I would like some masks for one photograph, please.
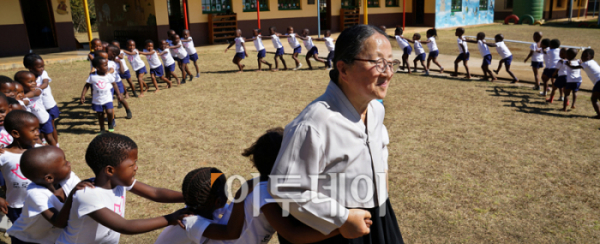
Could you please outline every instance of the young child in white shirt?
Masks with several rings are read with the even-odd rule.
[[[553,82],[552,90],[550,96],[545,102],[552,103],[554,98],[555,92],[558,89],[560,93],[560,97],[559,97],[558,101],[565,101],[563,96],[567,81],[567,67],[569,62],[566,58],[567,48],[561,48],[559,52],[559,56],[560,58],[556,66],[555,72],[552,76],[556,77],[554,84]]]
[[[429,54],[427,58],[427,70],[431,69],[430,68],[431,61],[432,61],[439,67],[440,71],[440,73],[443,73],[444,69],[437,61],[437,57],[439,56],[439,50],[436,43],[437,34],[437,30],[435,29],[431,29],[427,30],[426,35],[428,39],[424,41],[421,41],[422,44],[426,44],[427,45],[429,50]]]
[[[43,105],[42,97],[43,93],[42,89],[37,86],[36,77],[32,72],[28,71],[20,71],[15,74],[15,80],[21,84],[25,88],[26,98],[24,99],[27,103],[26,107],[30,111],[37,117],[40,123],[39,127],[40,133],[48,136],[46,138],[48,143],[48,139],[52,140],[53,138],[51,135],[53,131],[50,121],[50,116]]]
[[[177,61],[179,68],[182,73],[182,79],[181,83],[184,84],[186,83],[186,78],[189,74],[189,80],[190,82],[193,78],[189,69],[188,65],[190,61],[190,58],[181,40],[179,35],[175,34],[172,37],[171,50],[172,48],[171,52],[175,61]]]
[[[592,81],[594,85],[592,91],[591,101],[594,109],[597,115],[591,118],[600,119],[600,109],[598,103],[598,99],[600,99],[600,67],[597,62],[593,60],[595,53],[593,49],[587,49],[582,52],[581,61],[578,65],[569,65],[571,69],[583,69],[586,73],[591,81]]]
[[[113,75],[119,91],[122,95],[127,93],[124,86],[121,78],[120,73],[123,73],[123,67],[118,57],[120,50],[117,46],[109,45],[107,48],[107,52],[109,67],[109,71],[112,66],[113,70]],[[126,111],[126,119],[132,119],[132,113],[127,101],[126,100],[125,96],[122,96],[122,100],[118,100],[118,108],[125,107]]]
[[[547,94],[548,86],[548,81],[552,82],[552,85],[555,81],[556,76],[553,76],[556,70],[556,66],[560,58],[560,40],[556,39],[551,40],[546,38],[541,41],[540,44],[542,51],[545,67],[542,74],[543,90],[540,94],[545,96]]]
[[[11,109],[8,102],[7,98],[4,94],[0,94],[0,148],[4,148],[12,144],[13,140],[12,136],[7,132],[4,126],[4,120],[6,116],[6,115]]]
[[[410,63],[408,62],[408,58],[409,56],[412,52],[412,48],[408,42],[403,36],[403,31],[401,27],[397,27],[395,30],[395,34],[394,38],[398,44],[401,50],[403,50],[402,61],[402,63],[399,68],[402,69],[402,70],[406,68],[409,74],[412,72],[410,68]],[[390,36],[388,36],[388,38],[393,38]]]
[[[104,115],[106,111],[108,121],[112,121],[114,117],[113,102],[113,97],[112,90],[117,94],[118,99],[122,100],[122,97],[118,88],[115,82],[115,79],[113,75],[108,73],[108,60],[102,57],[95,57],[93,61],[94,68],[96,69],[96,73],[89,76],[83,89],[81,96],[81,104],[85,103],[85,95],[88,89],[92,86],[92,108],[97,114],[100,127],[100,133],[106,132],[104,128]],[[108,129],[109,132],[114,132],[114,123],[108,122]]]
[[[136,182],[135,176],[137,170],[138,148],[135,142],[126,136],[114,133],[104,133],[94,138],[87,148],[85,161],[95,174],[93,180],[95,188],[86,188],[78,191],[74,194],[67,227],[62,231],[57,240],[57,244],[96,243],[119,243],[120,233],[133,234],[144,233],[171,225],[178,224],[178,220],[184,212],[180,210],[168,215],[147,219],[128,220],[124,219],[126,207],[126,197],[127,191],[153,201],[167,203],[180,203],[184,201],[183,196],[180,192],[150,186],[140,182]]]
[[[8,77],[4,76],[0,76],[0,93],[2,93],[7,97],[15,98],[16,96],[16,88],[14,84],[14,81]]]
[[[497,70],[493,70],[497,75],[501,69],[503,64],[505,65],[505,68],[507,72],[513,79],[511,83],[513,84],[519,82],[518,78],[514,75],[514,73],[510,71],[510,68],[513,58],[512,54],[504,42],[504,38],[502,34],[497,34],[495,37],[496,44],[488,43],[486,44],[491,47],[496,47],[496,49],[498,53],[501,57]]]
[[[166,70],[166,77],[169,81],[173,76],[175,78],[178,85],[180,85],[180,81],[178,77],[173,73],[175,70],[175,62],[173,58],[171,53],[171,49],[167,40],[163,40],[161,44],[162,50],[159,50],[159,55],[163,61],[165,72]]]
[[[405,40],[411,43],[414,43],[414,48],[416,56],[413,61],[414,67],[414,68],[413,72],[417,72],[417,61],[420,61],[423,68],[425,72],[425,75],[429,75],[428,68],[424,63],[424,62],[426,55],[425,51],[421,43],[420,42],[421,36],[419,33],[415,33],[412,40],[407,39]]]
[[[575,59],[577,55],[577,49],[571,48],[566,51],[567,61],[567,65],[566,69],[567,73],[567,82],[565,88],[565,98],[563,102],[563,111],[567,112],[567,107],[569,103],[568,98],[572,91],[573,94],[573,100],[571,105],[571,109],[575,109],[576,107],[575,105],[577,97],[577,91],[578,91],[582,81],[581,72],[581,68],[572,68],[572,66],[578,66],[580,61],[580,60]]]
[[[301,68],[303,66],[302,65],[298,59],[298,55],[301,53],[302,49],[300,44],[297,39],[298,34],[294,33],[294,29],[292,26],[288,26],[290,27],[287,27],[287,34],[285,35],[279,35],[282,37],[287,37],[288,42],[290,46],[293,50],[292,58],[294,59],[296,66],[293,70],[297,70]]]
[[[258,67],[257,72],[263,71],[262,70],[262,64],[265,64],[269,66],[269,70],[271,70],[272,66],[273,65],[263,59],[266,55],[266,51],[264,46],[262,42],[262,38],[261,31],[260,29],[254,29],[253,32],[253,38],[244,40],[247,41],[253,41],[255,47],[258,53],[257,55],[258,63]]]
[[[94,188],[93,184],[88,181],[81,181],[71,170],[71,163],[67,161],[64,153],[61,149],[51,146],[45,146],[27,150],[22,154],[20,167],[23,175],[32,181],[27,188],[27,195],[24,202],[24,206],[21,214],[15,223],[7,231],[11,238],[11,243],[29,243],[52,244],[56,241],[63,228],[67,226],[73,195],[75,191],[86,187]]]
[[[332,61],[334,57],[335,49],[335,41],[331,36],[331,31],[327,29],[324,33],[324,38],[313,39],[316,41],[324,41],[327,48],[329,52],[325,64],[328,70],[332,69]]]
[[[276,48],[276,51],[274,56],[275,68],[273,71],[277,71],[279,70],[279,66],[278,57],[280,61],[281,61],[284,68],[281,70],[287,70],[287,66],[285,61],[283,58],[284,52],[284,48],[281,42],[279,36],[280,38],[281,34],[276,32],[276,27],[273,26],[269,28],[270,36],[264,36],[261,38],[266,39],[271,39],[274,47]]]
[[[135,41],[131,40],[127,40],[127,49],[122,49],[136,74],[136,76],[138,79],[138,83],[140,87],[140,92],[139,97],[144,97],[144,93],[148,90],[149,86],[144,82],[143,77],[147,72],[145,64],[140,57],[140,54],[136,47]]]
[[[325,64],[325,60],[319,58],[318,55],[318,49],[314,44],[312,40],[312,37],[309,36],[309,29],[304,29],[301,36],[298,36],[299,39],[303,40],[303,43],[307,50],[306,58],[305,58],[307,63],[309,67],[308,69],[311,70],[313,69],[311,65],[310,59],[311,57],[315,59],[317,61]]]
[[[164,77],[164,68],[158,56],[158,51],[154,50],[154,44],[152,40],[147,40],[145,46],[145,50],[139,54],[145,55],[150,66],[150,72],[152,81],[155,87],[155,93],[159,92],[158,84],[156,79],[159,78],[163,81],[167,83],[167,89],[171,88],[172,84],[170,80]]]
[[[476,43],[478,46],[478,48],[483,59],[482,65],[481,67],[484,74],[482,80],[488,80],[488,74],[490,78],[491,76],[491,81],[493,82],[497,80],[493,72],[489,69],[489,65],[491,65],[492,57],[491,52],[490,54],[489,48],[485,40],[485,33],[480,31],[477,35],[477,40],[466,40],[467,42],[472,43]]]
[[[182,31],[182,37],[181,42],[185,49],[188,54],[190,60],[193,61],[196,70],[196,74],[195,78],[199,78],[200,76],[199,69],[197,64],[198,56],[197,51],[195,48],[195,46],[191,36],[190,35],[190,31],[186,29]],[[192,79],[192,75],[188,73],[190,77],[190,82]]]
[[[241,29],[237,29],[236,32],[236,36],[234,42],[230,43],[228,47],[225,50],[225,54],[234,44],[236,47],[236,53],[232,61],[237,66],[239,70],[238,73],[239,73],[243,72],[244,64],[241,64],[241,61],[247,56],[248,56],[245,45],[245,40],[242,36],[241,37],[242,33]]]
[[[545,48],[541,47],[542,32],[534,32],[533,37],[534,42],[530,46],[530,51],[528,55],[524,61],[526,63],[529,58],[531,58],[531,65],[535,79],[535,83],[534,90],[540,90],[539,69],[544,67],[544,59],[543,54]]]
[[[134,97],[137,97],[137,92],[136,94],[135,88],[131,80],[131,75],[129,69],[129,68],[126,63],[127,58],[125,53],[121,50],[120,44],[121,43],[115,40],[111,44],[111,45],[115,46],[119,49],[119,53],[118,58],[120,62],[120,67],[121,65],[122,69],[119,73],[120,79],[124,79],[128,82],[129,86],[132,91]],[[129,98],[128,92],[125,89],[124,95],[125,99]]]
[[[468,61],[470,58],[470,53],[469,53],[467,44],[466,40],[463,36],[465,33],[465,29],[462,27],[458,27],[455,32],[455,36],[457,36],[457,42],[459,51],[459,55],[457,57],[454,62],[455,72],[450,76],[457,77],[458,75],[458,66],[460,62],[463,62],[466,72],[466,77],[464,78],[470,79],[471,77],[470,72],[468,66]]]

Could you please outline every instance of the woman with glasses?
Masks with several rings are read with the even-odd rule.
[[[392,48],[384,32],[372,26],[358,25],[343,31],[337,39],[329,83],[324,94],[311,103],[285,128],[283,142],[269,181],[269,190],[273,198],[296,219],[324,234],[328,234],[337,229],[341,234],[319,243],[403,243],[402,238],[394,212],[388,198],[387,181],[387,132],[383,123],[385,112],[383,105],[374,99],[384,99],[392,77],[400,62],[392,59]],[[280,237],[280,243],[288,243]]]

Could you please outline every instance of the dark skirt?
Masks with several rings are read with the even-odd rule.
[[[371,213],[373,223],[370,228],[370,234],[354,239],[347,239],[340,235],[335,236],[317,243],[320,244],[404,244],[400,231],[396,217],[388,198],[383,206],[369,209],[364,209]],[[278,236],[280,244],[286,244],[291,243],[283,238],[280,234]],[[385,207],[386,213],[384,217],[378,217],[380,212],[380,207]]]

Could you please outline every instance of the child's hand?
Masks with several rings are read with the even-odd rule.
[[[226,48],[224,52],[225,54],[229,48]]]
[[[71,190],[71,191],[69,195],[72,197],[75,193],[76,191],[81,190],[87,187],[88,188],[95,188],[94,183],[89,180],[84,180],[80,182]]]
[[[370,212],[364,210],[358,209],[349,209],[349,213],[348,217],[346,221],[339,229],[340,234],[345,238],[350,239],[354,239],[365,235],[370,233],[370,226],[372,223],[371,216]]]
[[[182,221],[184,218],[193,214],[188,208],[182,208],[170,214],[165,216],[170,226],[171,225],[178,225],[182,228],[185,229],[185,226]]]
[[[85,103],[85,98],[83,95],[80,99],[80,103],[83,104]]]
[[[123,100],[123,95],[119,93],[118,98],[119,101],[123,102],[124,98]]]
[[[0,198],[0,211],[4,213],[5,214],[9,213],[8,212],[8,203],[4,198]]]
[[[245,51],[245,56],[248,57],[247,51],[246,53]]]

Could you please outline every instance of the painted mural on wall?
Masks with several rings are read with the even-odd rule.
[[[494,15],[494,10],[495,0],[436,0],[436,14],[435,27],[438,28],[473,25],[493,23]]]

